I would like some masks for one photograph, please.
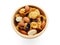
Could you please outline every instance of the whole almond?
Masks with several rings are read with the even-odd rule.
[[[30,9],[28,5],[26,5],[25,8],[26,11],[30,11],[28,10]]]
[[[30,19],[28,17],[24,17],[23,20],[28,23],[29,21],[30,23]]]
[[[26,35],[28,33],[26,31],[22,30],[20,30],[21,33]]]
[[[17,24],[20,26],[24,26],[25,25],[23,21],[22,20],[21,22]]]

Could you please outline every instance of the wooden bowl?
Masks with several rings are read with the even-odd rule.
[[[19,35],[25,38],[29,38],[29,39],[37,37],[41,35],[46,29],[47,21],[47,16],[46,18],[46,22],[45,26],[42,30],[42,31],[32,36],[33,35],[28,36],[30,35],[25,35],[20,32],[16,29],[15,22],[14,21],[15,15],[19,10],[20,9],[24,7],[26,6],[24,6],[20,8],[14,13],[12,20],[12,24],[14,29],[17,33]],[[30,5],[27,6],[33,7],[39,9],[40,13],[45,16],[46,16],[45,12],[40,8],[36,6]]]

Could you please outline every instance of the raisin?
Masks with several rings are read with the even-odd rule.
[[[36,22],[39,20],[35,19],[33,20]]]
[[[43,30],[41,30],[37,28],[36,27],[37,33],[38,33],[42,31]]]
[[[34,19],[30,19],[30,22],[34,21],[32,20]]]
[[[27,17],[29,13],[27,13],[26,15]]]
[[[28,23],[25,29],[27,31],[29,31],[30,27],[30,24]]]
[[[43,21],[43,17],[41,17],[41,21]]]

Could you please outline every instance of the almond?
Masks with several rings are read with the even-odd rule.
[[[26,31],[22,30],[20,30],[21,33],[26,35],[28,33]]]
[[[23,20],[28,23],[29,21],[30,23],[30,19],[28,17],[24,17]]]
[[[20,26],[24,26],[25,25],[23,21],[22,21],[17,24]]]
[[[29,11],[29,9],[30,9],[28,5],[25,6],[25,11]]]

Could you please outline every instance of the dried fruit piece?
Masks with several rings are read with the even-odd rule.
[[[33,35],[37,33],[37,30],[33,29],[29,31],[28,34],[29,35]]]
[[[31,22],[30,26],[32,27],[30,28],[37,28],[38,26],[37,22]]]
[[[24,29],[26,30],[24,31],[29,31],[30,29],[30,24],[29,23],[25,23]]]
[[[30,28],[30,24],[28,23],[25,29],[27,32]]]
[[[36,19],[40,14],[40,13],[38,9],[36,9],[36,10],[29,13],[28,17],[34,19]]]
[[[18,16],[20,17],[16,17],[16,21],[18,22],[22,21],[22,17]]]
[[[46,24],[47,23],[43,20],[42,24],[41,25],[42,28],[44,28]]]
[[[25,6],[25,11],[29,11],[29,9],[30,9],[28,5]]]
[[[23,20],[28,23],[29,21],[30,23],[30,19],[28,17],[24,17]]]
[[[22,30],[20,30],[21,33],[26,35],[28,33],[26,31]]]
[[[38,22],[38,20],[36,19],[32,20],[35,22]]]
[[[19,12],[20,14],[24,14],[25,13],[25,9],[23,8],[19,10]]]

